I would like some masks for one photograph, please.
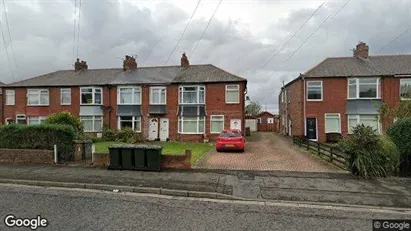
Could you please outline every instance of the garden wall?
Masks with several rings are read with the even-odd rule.
[[[54,151],[50,150],[46,150],[26,149],[0,149],[0,162],[3,163],[35,163],[37,164],[42,163],[53,164],[54,162]]]

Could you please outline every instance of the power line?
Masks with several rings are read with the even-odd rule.
[[[15,55],[15,53],[13,41],[11,36],[9,23],[8,20],[7,12],[4,0],[2,0],[3,5],[4,9],[5,19],[10,42],[12,53],[12,55],[16,69],[17,75],[18,73],[18,69],[16,60]]]
[[[73,40],[72,57],[73,62],[75,59],[75,46],[76,30],[76,25],[77,21],[76,23],[77,13],[77,0],[74,0],[74,17],[73,21],[74,19],[73,28]]]
[[[81,16],[81,2],[83,1],[79,0],[79,4],[78,13],[79,14],[78,18],[78,22],[77,37],[77,49],[76,56],[79,57],[78,55],[79,45],[80,30]]]
[[[407,33],[410,29],[409,27],[408,29],[403,32],[402,33],[391,40],[386,44],[382,47],[376,52],[374,53],[378,53],[383,50],[392,43],[394,42],[401,37]]]
[[[194,16],[196,11],[197,11],[199,4],[200,6],[201,0],[199,0],[193,12],[192,12],[191,16],[182,33],[179,39],[173,49],[165,63],[165,65],[167,64],[170,59],[172,55],[175,51],[183,37]]]
[[[194,53],[198,45],[202,39],[209,26],[215,15],[222,1],[223,0],[220,0],[211,17],[208,22],[208,23],[200,37],[200,38],[195,45],[195,46],[192,51],[190,56],[192,56]]]
[[[6,53],[10,69],[12,76],[13,79],[15,80],[14,74],[10,60],[9,54],[8,51],[6,44],[6,40],[4,34],[3,27],[0,21],[0,27],[2,35],[3,41],[4,41]]]
[[[282,47],[280,47],[274,55],[269,58],[269,60],[259,69],[262,69],[270,63],[281,51],[281,50],[285,48],[286,46],[297,34],[308,22],[324,5],[329,0],[325,1],[312,13],[295,33],[284,43]]]
[[[284,64],[290,60],[305,44],[321,27],[331,16],[331,14],[324,20],[323,20],[321,24],[310,34],[296,50],[287,58]],[[351,0],[347,0],[337,11],[333,16],[334,18],[350,1]],[[270,75],[270,76],[274,74],[276,71],[275,69]]]

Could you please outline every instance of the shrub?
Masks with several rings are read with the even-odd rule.
[[[83,126],[79,118],[75,116],[68,112],[61,112],[53,114],[45,119],[43,123],[46,124],[54,124],[67,125],[71,126],[74,130],[76,134],[77,138],[83,136]]]
[[[369,126],[361,125],[356,126],[353,130],[353,134],[340,143],[340,147],[352,157],[349,162],[351,173],[367,178],[372,177],[384,177],[398,172],[400,154],[397,148],[389,136],[380,136],[376,134],[376,130]]]
[[[109,127],[105,126],[103,128],[102,140],[107,141],[116,141],[117,137],[117,132],[108,128]]]
[[[401,119],[394,123],[388,128],[387,133],[392,139],[398,148],[401,154],[402,163],[401,165],[401,169],[403,173],[411,173],[410,161],[411,157],[411,118],[403,118],[405,119]]]
[[[142,141],[141,135],[137,133],[130,128],[125,128],[121,130],[120,130],[117,135],[117,140],[115,141],[130,143],[138,143]]]
[[[74,129],[70,126],[66,125],[46,124],[28,126],[15,124],[0,127],[0,148],[21,149],[42,149],[53,150],[55,144],[58,146],[59,158],[63,160],[67,160],[71,157],[72,151],[72,143],[76,136]]]

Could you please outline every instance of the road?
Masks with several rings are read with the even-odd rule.
[[[304,207],[298,207],[294,204],[273,204],[253,202],[236,202],[191,198],[174,198],[170,197],[117,192],[108,192],[88,190],[33,187],[2,184],[0,188],[0,230],[9,230],[5,225],[4,219],[8,214],[12,214],[19,218],[32,218],[38,215],[48,220],[48,226],[38,230],[372,230],[372,219],[400,219],[411,218],[411,213],[406,214],[401,212],[351,208],[333,207],[329,209],[308,206]],[[20,230],[31,230],[28,228],[20,228]]]

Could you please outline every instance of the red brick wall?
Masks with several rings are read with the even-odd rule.
[[[284,134],[288,132],[287,124],[287,120],[290,119],[291,121],[291,135],[296,136],[304,136],[304,112],[303,107],[304,93],[303,84],[302,80],[297,80],[286,87],[283,92],[287,90],[287,98],[284,98],[284,102],[282,102],[282,95],[279,96],[279,111],[280,115],[279,120],[279,132],[284,133]],[[285,120],[283,126],[283,118],[287,119]],[[290,103],[288,103],[288,97],[290,99]],[[290,94],[288,94],[288,91],[290,91]],[[285,117],[282,116],[285,114]]]
[[[387,104],[391,107],[394,107],[400,100],[399,93],[400,83],[400,79],[391,77],[391,78],[386,77],[381,79],[381,89],[382,89],[381,93],[382,101]],[[382,124],[383,132],[387,130],[389,125],[393,122],[393,118],[391,118],[384,120]]]
[[[0,149],[0,163],[46,163],[50,164],[54,163],[54,152],[51,150],[46,150],[26,149]]]
[[[4,105],[2,91],[0,87],[0,125],[3,124],[4,124],[5,120],[3,116],[3,109],[4,111],[3,106]]]

